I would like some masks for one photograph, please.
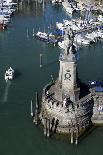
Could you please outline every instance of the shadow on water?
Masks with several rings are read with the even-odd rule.
[[[14,75],[14,79],[17,79],[20,75],[21,77],[21,72],[17,69],[15,69]]]
[[[79,79],[78,82],[79,80],[80,93],[80,98],[82,98],[90,93],[88,85],[83,82]]]

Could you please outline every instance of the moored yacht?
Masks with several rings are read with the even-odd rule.
[[[98,21],[102,22],[103,24],[103,16],[101,15],[98,16]]]
[[[63,40],[62,42],[60,41],[58,42],[58,46],[62,49],[64,50],[66,45],[67,45],[68,40],[67,42],[67,40]],[[74,42],[73,44],[77,50],[79,47],[80,46],[77,46]]]
[[[57,39],[55,39],[55,35],[51,34],[53,33],[47,34],[48,33],[38,31],[35,36],[41,40],[42,40],[49,43],[57,43]]]
[[[76,44],[87,46],[91,44],[91,40],[87,38],[86,37],[81,35],[80,33],[79,35],[75,35],[74,40],[75,43],[76,41]]]
[[[42,40],[47,40],[48,39],[48,35],[44,32],[42,32],[38,31],[35,36]]]
[[[62,4],[62,0],[52,0],[52,4]]]
[[[5,80],[8,81],[8,80],[12,80],[14,76],[14,72],[13,68],[10,67],[7,71],[6,69],[5,76]]]

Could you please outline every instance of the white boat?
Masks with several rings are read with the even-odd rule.
[[[49,43],[57,43],[57,40],[55,39],[55,35],[51,34],[53,33],[47,34],[48,33],[38,31],[35,36],[41,40],[42,40]]]
[[[73,9],[75,8],[68,7],[66,8],[65,8],[67,13],[72,15],[75,10]]]
[[[99,15],[98,18],[99,21],[102,22],[103,22],[103,16],[101,15]]]
[[[76,44],[88,46],[89,44],[90,46],[91,40],[86,38],[86,37],[81,35],[80,33],[78,36],[77,34],[74,38],[74,42],[75,40]]]
[[[56,22],[56,28],[59,29],[63,29],[63,23],[60,23]]]
[[[93,33],[88,33],[84,36],[87,38],[91,40],[91,42],[94,42],[95,43],[97,36],[95,32],[91,32]]]
[[[68,45],[68,40],[65,40],[61,42],[58,42],[58,46],[62,49],[64,50],[66,48],[64,47]],[[75,43],[72,44],[75,46],[76,50],[79,48]]]
[[[72,15],[75,10],[75,8],[73,8],[72,4],[68,3],[67,1],[63,1],[62,3],[63,7],[66,11],[67,13]]]
[[[52,0],[52,4],[62,4],[62,0]]]
[[[11,80],[13,79],[14,75],[14,70],[10,67],[7,71],[6,69],[5,75],[5,79],[6,81]]]
[[[97,35],[99,38],[103,39],[103,30],[98,30]]]
[[[48,39],[48,37],[47,33],[38,31],[35,36],[41,39],[46,40]]]
[[[5,15],[6,14],[1,14],[1,11],[0,14],[0,21],[3,21],[5,23],[3,24],[7,24],[11,21],[10,20],[9,16]]]

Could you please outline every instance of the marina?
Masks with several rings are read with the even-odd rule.
[[[84,138],[80,142],[77,147],[75,145],[71,145],[68,136],[67,139],[67,143],[63,140],[59,140],[59,137],[55,138],[47,139],[43,134],[43,130],[32,123],[31,119],[30,114],[32,115],[30,110],[31,102],[32,98],[34,106],[36,102],[36,97],[35,93],[38,92],[39,100],[41,100],[42,92],[45,85],[50,82],[54,79],[54,82],[57,78],[59,73],[59,56],[61,51],[58,46],[53,46],[35,38],[33,35],[37,33],[40,26],[40,32],[44,32],[44,26],[46,31],[52,22],[53,27],[58,22],[62,22],[62,19],[67,19],[67,15],[64,10],[60,7],[51,5],[51,2],[47,1],[45,3],[44,12],[42,4],[36,4],[35,2],[31,5],[26,4],[20,5],[18,12],[12,19],[12,22],[6,31],[0,31],[0,63],[1,61],[0,70],[1,75],[0,78],[0,120],[1,124],[0,131],[2,133],[0,137],[1,141],[0,150],[1,154],[5,154],[7,153],[11,155],[18,154],[36,154],[38,155],[43,154],[47,154],[62,155],[66,154],[81,155],[87,155],[102,153],[103,127],[97,127]],[[103,42],[99,40],[96,44],[93,44],[89,46],[80,48],[79,50],[80,58],[77,64],[78,66],[78,75],[82,82],[87,84],[88,82],[93,80],[98,81],[103,81],[103,60],[102,62],[103,54]],[[4,76],[6,69],[10,66],[12,66],[18,70],[18,75],[15,80],[10,81],[10,83],[5,82]],[[40,69],[40,54],[42,54],[42,66]],[[99,112],[102,113],[102,109],[99,105]]]
[[[0,5],[0,30],[4,30],[7,29],[8,25],[9,24],[11,20],[11,16],[13,16],[16,11],[17,7],[17,3],[12,2],[12,0],[8,0],[3,2],[2,0],[1,0]]]

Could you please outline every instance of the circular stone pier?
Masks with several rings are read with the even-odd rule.
[[[81,91],[78,84],[77,69],[77,52],[76,48],[73,44],[73,35],[71,32],[70,35],[67,35],[67,41],[65,45],[65,49],[62,55],[59,60],[60,62],[60,66],[59,75],[58,79],[54,82],[50,83],[44,87],[43,91],[41,108],[39,116],[40,120],[44,127],[44,135],[48,136],[49,137],[53,132],[70,134],[71,136],[71,143],[73,143],[73,139],[75,138],[75,142],[77,145],[77,141],[79,134],[79,133],[83,132],[86,128],[88,128],[91,123],[91,119],[93,112],[93,100],[92,95],[91,93],[87,95],[82,98],[80,98],[80,91]]]

